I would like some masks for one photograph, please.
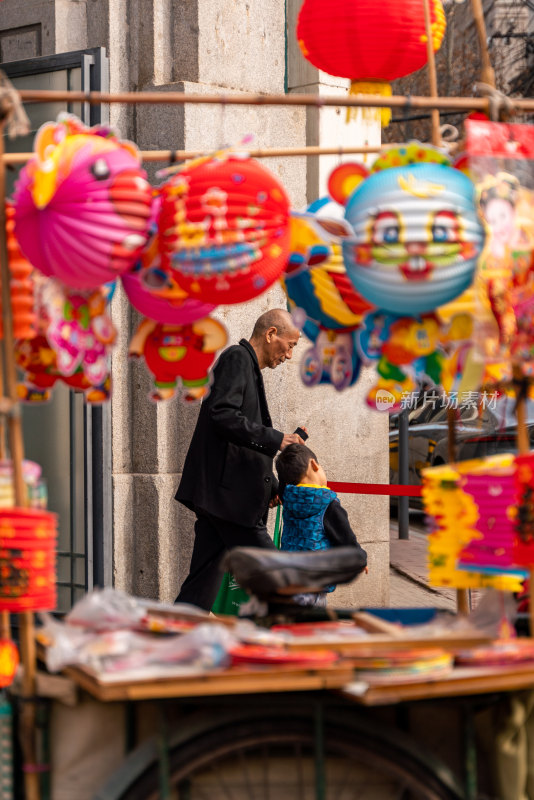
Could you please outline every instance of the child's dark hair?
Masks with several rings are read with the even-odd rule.
[[[298,485],[308,470],[309,463],[312,458],[317,460],[315,453],[305,445],[301,444],[290,444],[279,454],[275,462],[279,481],[279,495],[282,499],[284,490],[287,485]]]

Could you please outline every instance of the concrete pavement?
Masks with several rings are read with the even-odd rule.
[[[398,522],[392,518],[390,525],[390,607],[432,607],[456,610],[456,591],[452,589],[439,589],[429,586],[428,581],[427,556],[427,536],[422,525],[410,524],[409,539],[401,541],[398,537]]]

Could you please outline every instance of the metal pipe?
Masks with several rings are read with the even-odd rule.
[[[399,483],[405,485],[409,485],[409,411],[407,407],[399,413],[399,442],[398,449],[399,471]],[[398,523],[399,539],[409,540],[409,497],[400,496],[398,499]]]

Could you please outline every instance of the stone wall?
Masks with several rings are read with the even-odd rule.
[[[151,90],[193,93],[231,91],[346,93],[346,85],[314,70],[302,59],[293,36],[298,0],[280,0],[56,0],[4,0],[0,5],[0,42],[11,60],[19,57],[15,41],[28,57],[84,47],[105,46],[110,60],[111,91]],[[173,500],[196,417],[196,411],[177,402],[155,405],[147,399],[152,381],[143,366],[127,361],[127,342],[138,320],[120,290],[113,299],[113,314],[120,336],[113,360],[114,392],[112,404],[114,535],[114,585],[137,594],[172,600],[186,573],[192,545],[192,515]],[[357,121],[345,126],[342,109],[308,110],[301,108],[252,107],[111,105],[111,124],[143,149],[207,149],[237,142],[251,133],[258,147],[380,143],[380,130]],[[328,386],[306,391],[299,380],[299,360],[307,345],[302,341],[293,360],[265,377],[274,425],[288,432],[300,424],[310,428],[310,441],[332,480],[388,482],[387,419],[365,409],[362,399],[373,376],[366,371],[358,385],[340,395]],[[342,497],[361,542],[369,551],[370,571],[352,586],[338,590],[334,603],[383,604],[388,600],[389,543],[387,498]],[[270,159],[267,164],[283,182],[295,207],[299,209],[325,191],[326,176],[340,159]],[[249,335],[256,317],[268,308],[285,305],[284,295],[278,286],[253,303],[219,309],[218,316],[228,325],[231,343]],[[14,34],[13,28],[25,28],[23,34]]]

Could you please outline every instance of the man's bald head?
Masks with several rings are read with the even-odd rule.
[[[271,309],[261,315],[256,321],[251,338],[256,339],[262,338],[266,331],[274,326],[279,334],[284,334],[291,330],[295,330],[295,325],[290,313],[284,309]]]
[[[267,366],[274,368],[292,356],[292,351],[298,342],[300,333],[288,311],[284,309],[271,309],[260,316],[255,323],[250,342],[254,349],[261,369]]]

